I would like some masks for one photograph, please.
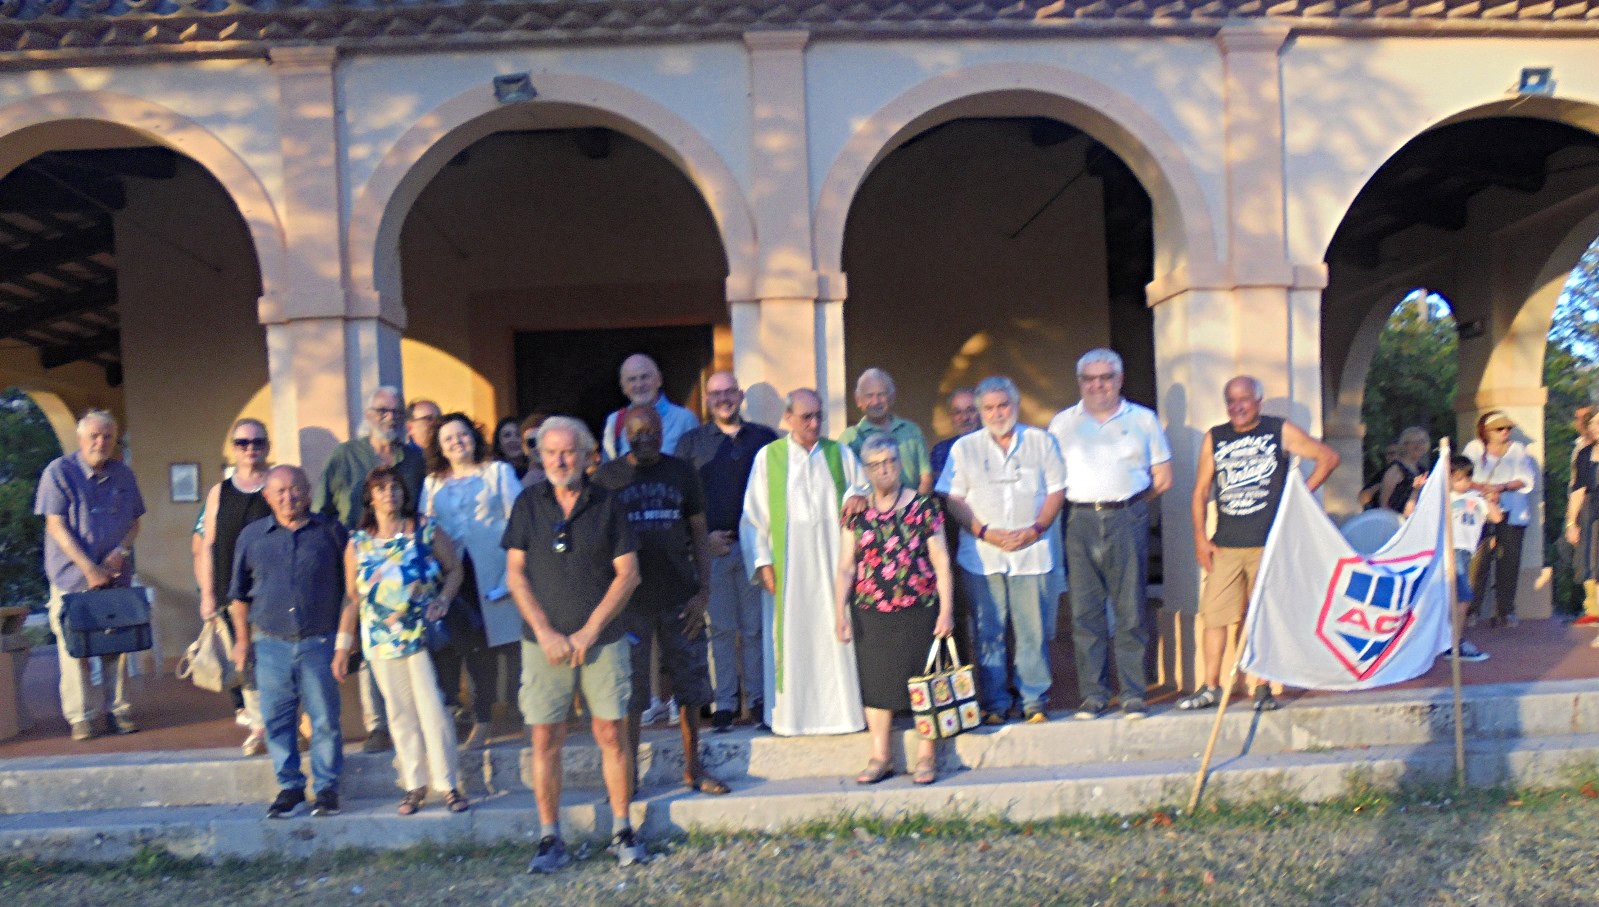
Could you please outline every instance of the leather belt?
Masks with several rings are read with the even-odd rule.
[[[1131,497],[1118,501],[1086,502],[1069,502],[1070,507],[1077,509],[1090,509],[1094,511],[1119,510],[1127,508],[1145,500],[1147,496],[1147,492],[1141,492]]]

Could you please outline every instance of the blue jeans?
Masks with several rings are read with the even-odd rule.
[[[331,673],[335,637],[331,634],[290,641],[256,634],[253,639],[256,682],[259,690],[268,750],[280,789],[304,790],[307,780],[301,769],[297,738],[298,712],[303,705],[312,725],[311,764],[317,793],[338,791],[343,754],[339,687]]]
[[[1068,520],[1065,541],[1073,624],[1072,628],[1075,662],[1079,689],[1084,698],[1110,699],[1108,654],[1113,630],[1107,621],[1107,604],[1114,618],[1114,651],[1122,699],[1145,698],[1147,684],[1144,665],[1148,634],[1145,611],[1147,585],[1148,501],[1140,501],[1124,508],[1100,510],[1072,507]]]
[[[1054,623],[1055,602],[1047,600],[1048,575],[976,574],[961,568],[960,574],[977,618],[976,645],[980,703],[985,711],[1003,714],[1014,704],[1009,690],[1006,639],[1007,617],[1015,637],[1016,685],[1020,693],[1023,710],[1028,713],[1044,710],[1052,680],[1049,653],[1050,634]]]

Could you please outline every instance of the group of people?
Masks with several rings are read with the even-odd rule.
[[[464,666],[471,692],[469,746],[486,739],[500,658],[514,656],[521,673],[516,705],[532,736],[532,777],[542,833],[529,870],[556,871],[570,860],[558,825],[562,746],[576,701],[589,717],[613,814],[613,850],[624,865],[645,855],[627,813],[636,788],[640,720],[657,685],[680,706],[685,784],[708,795],[729,790],[699,763],[703,710],[714,732],[729,731],[741,706],[780,736],[869,731],[868,763],[854,780],[868,785],[891,775],[894,714],[911,708],[906,686],[935,642],[958,633],[972,641],[983,724],[1049,721],[1050,651],[1067,572],[1080,721],[1101,717],[1115,700],[1127,720],[1147,716],[1147,551],[1152,501],[1172,486],[1171,451],[1155,413],[1122,397],[1123,363],[1111,349],[1093,349],[1076,363],[1081,399],[1041,428],[1021,424],[1018,387],[1001,376],[949,395],[957,435],[929,448],[920,428],[894,414],[894,380],[879,368],[861,374],[854,393],[863,417],[835,442],[823,436],[824,400],[809,388],[787,394],[783,435],[742,417],[743,394],[734,375],[718,371],[705,381],[706,423],[664,397],[659,368],[646,356],[629,357],[619,376],[629,404],[608,417],[600,440],[579,420],[558,414],[499,425],[490,446],[470,418],[380,387],[368,398],[362,434],[336,449],[316,482],[297,466],[270,467],[267,427],[249,418],[231,426],[235,468],[206,498],[195,562],[203,616],[227,614],[235,661],[246,679],[237,707],[253,747],[271,754],[280,790],[267,815],[290,816],[307,800],[296,737],[300,709],[309,716],[313,816],[337,812],[341,757],[338,682],[358,669],[369,748],[394,747],[405,816],[436,792],[450,811],[470,808],[459,787],[454,704]],[[1292,456],[1312,464],[1312,489],[1334,470],[1338,455],[1290,422],[1261,414],[1261,382],[1241,375],[1223,388],[1229,419],[1206,434],[1192,503],[1199,563],[1210,573],[1203,599],[1207,680],[1178,706],[1200,709],[1215,703],[1227,628],[1240,620]],[[79,423],[80,449],[47,468],[38,502],[48,527],[53,620],[63,591],[129,582],[141,503],[130,472],[114,457],[115,421],[97,411]],[[63,649],[62,700],[75,736],[93,735],[100,707]],[[925,740],[908,768],[917,784],[938,779],[935,745]],[[112,672],[111,730],[135,729],[116,672]],[[1274,708],[1269,687],[1258,686],[1256,708]]]

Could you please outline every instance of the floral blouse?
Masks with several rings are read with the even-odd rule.
[[[871,507],[845,520],[845,528],[854,533],[857,541],[856,570],[852,597],[855,607],[887,613],[918,606],[931,606],[938,602],[937,579],[929,554],[929,539],[943,532],[944,516],[941,506],[929,496],[915,495],[905,507],[885,514]]]
[[[439,595],[442,587],[442,568],[431,552],[434,527],[429,522],[415,532],[400,534],[392,538],[377,538],[363,530],[355,531],[351,537],[357,559],[356,590],[359,597],[359,620],[365,657],[395,660],[424,650],[424,613],[428,604]]]

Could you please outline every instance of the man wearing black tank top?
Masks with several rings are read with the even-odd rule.
[[[1260,414],[1265,390],[1259,379],[1240,375],[1228,381],[1223,390],[1229,421],[1211,428],[1203,439],[1192,501],[1192,514],[1198,563],[1207,574],[1199,607],[1205,627],[1202,640],[1206,676],[1204,684],[1177,704],[1181,710],[1207,709],[1219,702],[1221,669],[1229,629],[1241,622],[1258,572],[1265,541],[1281,499],[1291,455],[1315,463],[1306,485],[1315,492],[1339,463],[1338,453],[1285,419]],[[1254,689],[1255,710],[1262,711],[1278,708],[1269,683],[1261,682]],[[1213,497],[1218,507],[1214,535],[1207,535],[1207,509]]]

